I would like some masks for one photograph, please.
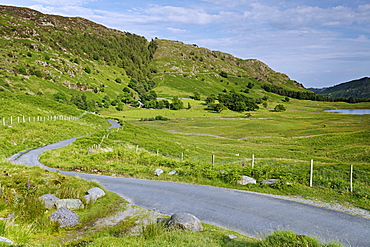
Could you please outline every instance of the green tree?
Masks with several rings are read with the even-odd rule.
[[[170,106],[170,109],[175,110],[179,110],[184,108],[183,103],[180,99],[177,98],[179,97],[173,97],[172,102]]]
[[[220,76],[224,78],[227,78],[228,76],[229,75],[225,72],[223,71],[219,73]]]
[[[216,104],[209,104],[208,108],[206,109],[214,111],[218,113],[221,113],[222,111],[227,109],[227,108],[223,103],[220,103]]]
[[[67,103],[67,96],[65,94],[61,92],[58,92],[54,94],[53,97],[54,100],[60,103]]]
[[[247,86],[247,88],[252,89],[254,86],[254,84],[250,82],[249,82]]]
[[[211,95],[207,97],[205,101],[207,105],[209,104],[213,104],[215,102],[216,98],[217,97],[213,94],[211,94]]]
[[[280,105],[276,105],[274,109],[275,112],[282,112],[286,110],[286,109],[283,105],[279,104]]]
[[[86,73],[90,74],[91,73],[91,69],[89,67],[85,67],[84,70]]]
[[[124,107],[123,103],[119,102],[117,106],[116,105],[116,110],[119,111],[123,111]]]
[[[193,96],[191,97],[195,100],[200,100],[201,98],[201,94],[198,92],[194,92]]]

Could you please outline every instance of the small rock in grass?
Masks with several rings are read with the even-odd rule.
[[[79,222],[79,218],[77,214],[74,212],[70,210],[63,207],[57,210],[50,215],[49,218],[52,221],[57,221],[59,224],[61,228],[68,227],[72,227],[76,226]]]
[[[92,188],[87,191],[86,190],[86,195],[84,196],[86,204],[92,202],[93,203],[97,201],[97,199],[98,199],[105,196],[105,192],[101,189],[99,187],[96,187]]]
[[[262,185],[271,185],[279,182],[281,180],[277,179],[267,179],[269,180],[265,180],[259,183]]]
[[[174,175],[178,172],[175,170],[171,171],[167,174],[172,175]]]
[[[162,174],[164,171],[161,169],[157,169],[154,171],[154,175],[158,176]]]
[[[203,230],[203,227],[200,220],[193,215],[192,215],[188,213],[178,213],[180,214],[176,214],[172,215],[169,221],[168,225],[169,227],[173,227],[181,229],[188,230],[195,232],[199,232]]]
[[[256,179],[246,176],[242,176],[238,181],[237,179],[237,184],[243,185],[250,184],[256,184]]]
[[[4,237],[0,237],[0,243],[5,243],[10,245],[14,245],[14,242],[11,240]]]
[[[38,198],[44,205],[46,209],[52,209],[55,205],[55,203],[58,199],[59,201],[59,198],[51,194],[45,194],[43,195]]]
[[[55,202],[55,205],[58,210],[59,209],[64,207],[64,208],[72,210],[83,209],[84,207],[84,205],[80,199],[60,199]]]

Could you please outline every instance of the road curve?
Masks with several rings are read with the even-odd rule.
[[[316,237],[323,241],[338,241],[348,246],[370,246],[370,220],[361,217],[327,209],[312,206],[296,202],[279,199],[251,192],[207,186],[179,183],[115,177],[60,171],[63,174],[77,176],[85,179],[97,181],[107,189],[118,194],[137,206],[158,211],[165,214],[171,214],[181,212],[187,212],[196,216],[204,222],[239,232],[252,237],[260,237],[275,230],[290,230],[298,234]],[[29,151],[20,156],[16,155],[9,158],[12,162],[32,166],[40,166],[52,171],[58,170],[41,164],[38,160],[39,155],[44,151],[59,148],[71,143],[77,138],[73,138]]]

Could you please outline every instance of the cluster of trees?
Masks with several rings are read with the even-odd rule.
[[[160,114],[159,116],[147,118],[141,118],[140,122],[141,121],[168,121],[169,119],[169,118],[161,116]]]
[[[219,94],[217,98],[214,94],[213,94],[207,97],[205,100],[207,107],[208,110],[212,110],[218,112],[220,112],[226,109],[239,112],[248,111],[253,111],[259,108],[258,104],[256,103],[261,103],[261,99],[255,100],[252,98],[248,97],[244,94],[242,93],[238,93],[234,91],[230,91],[223,94]],[[219,103],[215,103],[216,99],[220,102]]]
[[[159,101],[155,99],[153,100],[143,102],[142,108],[164,109],[165,108],[173,110],[177,110],[184,109],[184,105],[182,101],[177,97],[173,97],[172,100],[172,102],[168,102],[170,101],[164,99]]]
[[[129,87],[138,93],[139,96],[142,101],[146,101],[155,100],[157,97],[156,93],[152,89],[154,88],[155,84],[156,83],[152,80],[138,80],[134,78],[131,78],[130,82],[128,83],[128,87]]]
[[[248,97],[245,95],[241,93],[236,93],[235,91],[231,91],[225,94],[219,94],[218,97],[218,101],[223,104],[227,108],[231,110],[239,112],[246,111],[254,111],[254,110],[259,108],[256,102],[253,98]]]
[[[285,96],[297,99],[304,100],[322,101],[333,102],[346,102],[351,103],[366,102],[370,101],[370,100],[366,99],[357,99],[352,97],[346,98],[332,98],[314,93],[315,92],[294,91],[288,90],[278,86],[269,84],[265,84],[261,86],[266,92],[270,92],[281,95],[281,96]]]
[[[59,50],[61,46],[66,49],[75,56],[106,63],[107,64],[117,66],[124,69],[129,76],[138,80],[148,79],[150,76],[149,64],[157,47],[155,40],[148,42],[145,37],[129,33],[119,33],[108,30],[102,31],[103,30],[95,31],[91,30],[85,31],[79,30],[77,26],[76,28],[70,28],[68,30],[54,30],[51,32],[40,33],[40,38],[56,50]]]
[[[95,99],[89,98],[84,93],[80,94],[73,94],[69,99],[69,96],[61,92],[58,92],[53,95],[53,99],[58,102],[60,103],[67,104],[72,104],[76,105],[78,109],[94,112],[98,112],[99,108],[103,108],[103,107],[107,108],[112,105],[116,105],[120,103],[116,100],[111,101],[109,97],[106,94],[104,97],[101,101],[96,101]]]

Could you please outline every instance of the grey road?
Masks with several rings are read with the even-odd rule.
[[[198,217],[201,221],[239,232],[252,237],[260,237],[275,230],[290,230],[298,234],[316,237],[323,241],[338,241],[345,245],[370,247],[370,220],[357,216],[295,202],[275,198],[250,192],[206,186],[171,182],[143,180],[139,179],[111,177],[107,176],[86,174],[71,172],[59,171],[66,175],[78,176],[85,179],[95,180],[109,190],[118,194],[132,203],[141,207],[154,210],[166,214],[185,212],[190,213]],[[53,171],[57,169],[44,167],[38,160],[40,153],[44,151],[59,148],[73,142],[77,138],[74,138],[29,151],[20,156],[16,154],[9,159],[13,162],[34,166],[41,166]]]

